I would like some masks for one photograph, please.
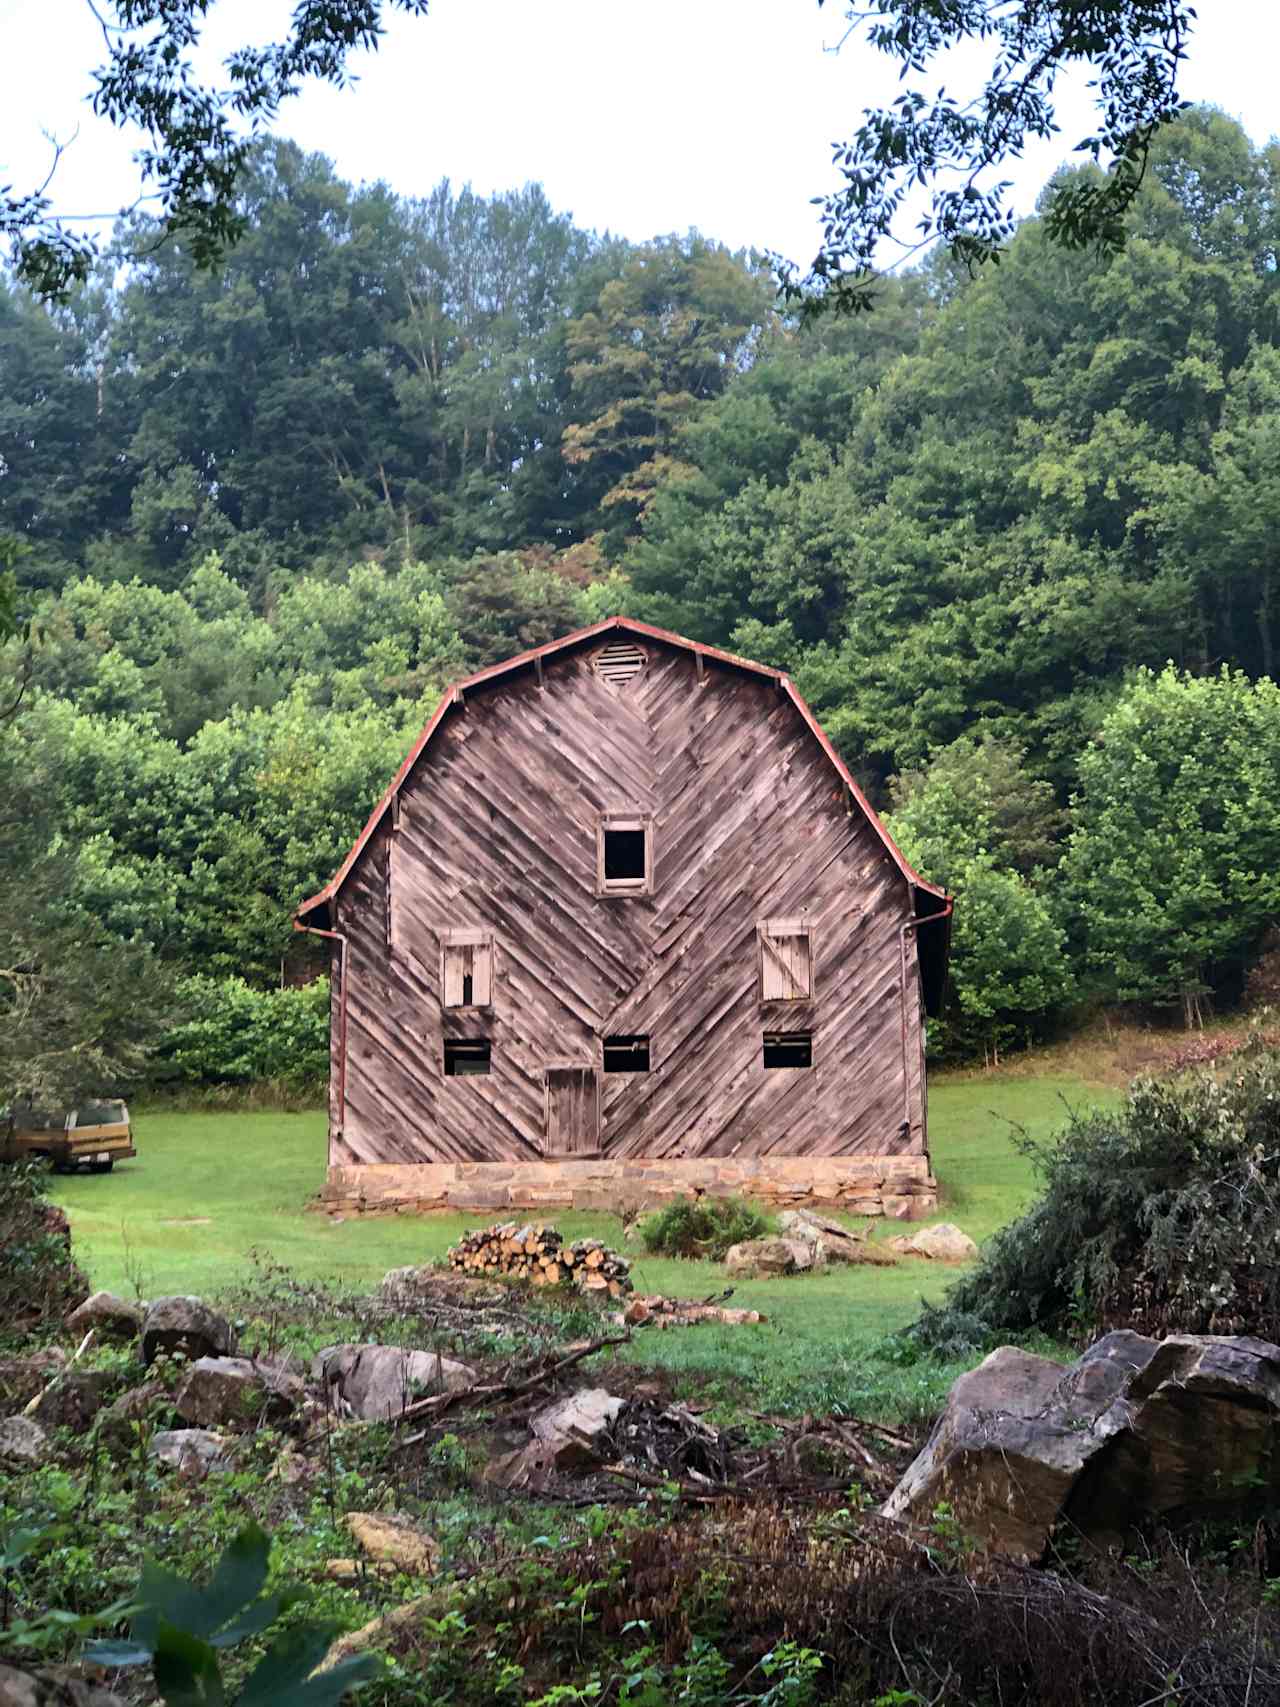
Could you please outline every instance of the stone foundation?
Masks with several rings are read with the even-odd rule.
[[[696,1193],[744,1196],[778,1208],[820,1204],[856,1214],[910,1220],[925,1218],[937,1210],[937,1186],[926,1156],[854,1157],[645,1160],[598,1159],[537,1163],[372,1164],[333,1166],[315,1207],[332,1214],[419,1213],[435,1211],[537,1211],[564,1208],[614,1212],[643,1209]]]

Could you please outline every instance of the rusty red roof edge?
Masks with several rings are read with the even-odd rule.
[[[789,677],[778,670],[629,617],[615,616],[503,661],[456,682],[444,692],[437,707],[369,817],[342,865],[323,889],[298,905],[294,926],[301,929],[303,917],[334,899],[382,818],[451,707],[462,702],[467,691],[525,667],[538,660],[582,644],[611,630],[621,630],[684,648],[704,658],[775,680],[787,695],[877,833],[889,855],[911,886],[942,898],[946,891],[919,876],[904,856]]]

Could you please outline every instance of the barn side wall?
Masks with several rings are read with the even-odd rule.
[[[332,1110],[330,1168],[354,1167],[542,1164],[548,1063],[600,1064],[601,1037],[642,1032],[651,1038],[652,1071],[600,1077],[603,1160],[721,1164],[805,1157],[875,1160],[925,1155],[923,1064],[916,950],[906,883],[790,702],[771,681],[708,663],[701,682],[691,653],[650,642],[645,675],[619,690],[596,677],[587,650],[548,660],[542,687],[531,670],[481,687],[447,717],[350,875],[337,904],[337,928],[347,937],[345,1106]],[[814,997],[808,1004],[759,1002],[757,921],[804,913],[814,929]],[[596,825],[609,812],[652,818],[654,893],[622,899],[596,895]],[[492,1011],[453,1014],[440,1007],[440,932],[471,927],[493,932],[496,962]],[[764,1030],[812,1030],[813,1068],[768,1072],[761,1061]],[[488,1076],[445,1076],[443,1040],[488,1037],[493,1061]]]

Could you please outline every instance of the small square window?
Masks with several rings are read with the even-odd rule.
[[[603,1069],[605,1073],[623,1073],[646,1072],[650,1071],[650,1044],[648,1035],[616,1035],[603,1038]]]
[[[487,933],[465,930],[443,932],[441,956],[441,979],[442,1005],[446,1008],[489,1008],[492,1004],[493,962],[493,941]]]
[[[652,838],[650,820],[637,817],[603,819],[598,826],[597,883],[599,893],[611,895],[642,894],[650,891],[652,880]]]
[[[491,1061],[491,1045],[488,1039],[446,1039],[444,1043],[444,1076],[470,1076],[490,1073]]]
[[[766,1069],[812,1068],[812,1035],[808,1032],[765,1032],[763,1038],[763,1064]]]
[[[771,919],[762,921],[758,927],[760,950],[760,1000],[765,1001],[794,1001],[811,999],[813,993],[812,934],[810,926],[804,919]]]

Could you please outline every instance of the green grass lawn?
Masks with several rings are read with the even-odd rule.
[[[324,1113],[175,1112],[165,1109],[136,1115],[138,1157],[108,1175],[58,1178],[54,1194],[70,1214],[77,1254],[95,1286],[152,1296],[177,1290],[213,1295],[250,1275],[253,1252],[302,1276],[356,1288],[373,1287],[389,1267],[435,1260],[477,1215],[330,1219],[305,1207],[324,1177]],[[769,1327],[650,1333],[639,1344],[647,1360],[758,1388],[762,1405],[778,1390],[825,1409],[874,1403],[875,1394],[858,1388],[866,1348],[913,1318],[923,1299],[938,1299],[955,1273],[910,1259],[892,1268],[856,1267],[792,1280],[738,1281],[733,1303],[765,1311]],[[1077,1080],[996,1076],[942,1079],[930,1091],[930,1134],[943,1200],[938,1219],[954,1220],[980,1242],[1021,1210],[1034,1186],[1029,1166],[1011,1142],[1012,1126],[1042,1137],[1063,1122],[1065,1107],[1115,1095]],[[627,1244],[637,1289],[699,1298],[724,1288],[723,1271],[711,1264],[655,1259]],[[592,1233],[620,1245],[621,1223],[606,1215],[558,1214],[555,1222],[569,1237]],[[902,1230],[880,1224],[877,1237]]]

